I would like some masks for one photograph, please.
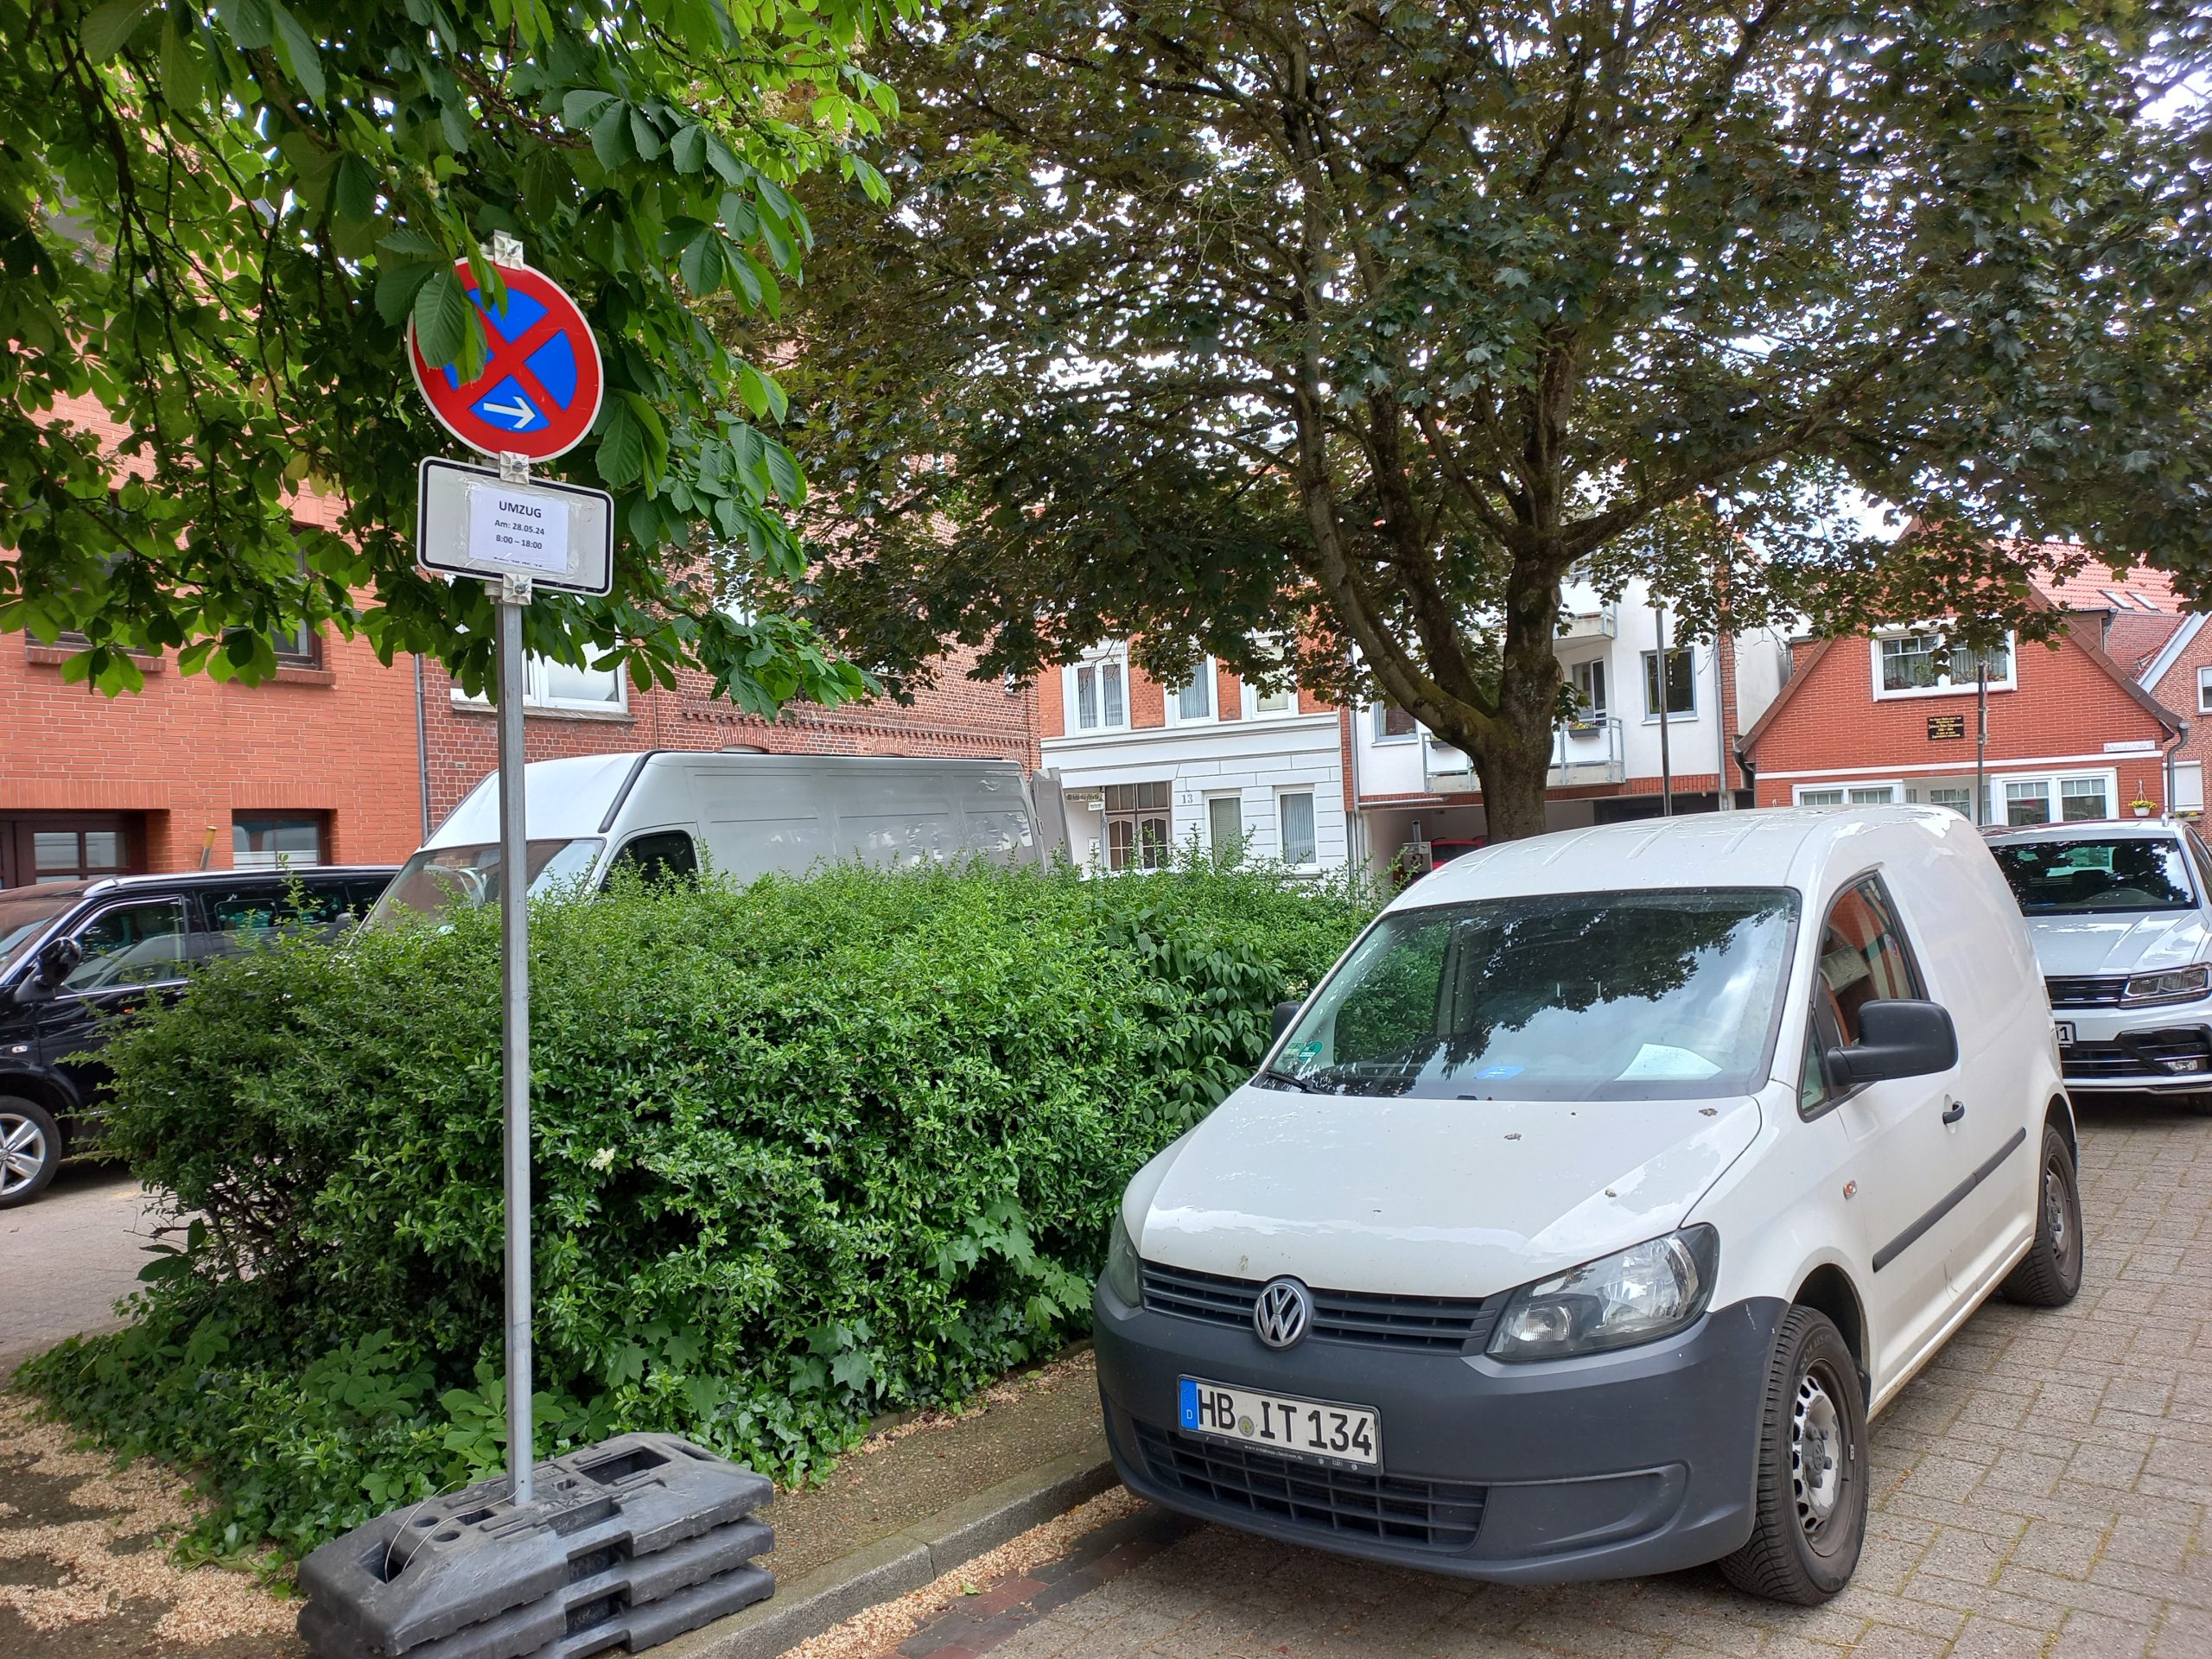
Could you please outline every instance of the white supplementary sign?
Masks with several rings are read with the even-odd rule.
[[[608,493],[543,479],[519,483],[502,479],[496,468],[429,457],[420,465],[416,543],[417,561],[425,570],[496,582],[505,577],[527,577],[535,587],[559,592],[605,595],[612,588],[613,501]]]
[[[469,487],[468,553],[472,560],[540,573],[565,574],[569,568],[568,501],[549,492],[510,485],[475,484]]]

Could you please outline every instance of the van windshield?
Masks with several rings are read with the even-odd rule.
[[[429,914],[456,904],[472,907],[499,900],[503,889],[500,849],[497,843],[422,849],[404,865],[363,925],[371,928],[390,925],[405,913]],[[600,838],[533,839],[527,842],[531,895],[538,896],[586,876],[604,844]]]
[[[1503,899],[1412,910],[1383,917],[1322,988],[1276,1055],[1272,1070],[1281,1085],[1343,1094],[1477,1099],[1590,1100],[1705,1097],[1747,1093],[1760,1086],[1783,988],[1797,912],[1796,894],[1783,888],[1592,892]]]

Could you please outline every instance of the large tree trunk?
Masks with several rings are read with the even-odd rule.
[[[1554,748],[1560,678],[1554,641],[1560,596],[1559,579],[1541,564],[1517,564],[1508,578],[1507,620],[1497,715],[1487,722],[1438,734],[1468,753],[1482,787],[1490,842],[1504,842],[1546,833],[1547,780]]]

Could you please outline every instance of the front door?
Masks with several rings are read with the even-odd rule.
[[[89,1099],[107,1077],[106,1069],[88,1054],[105,1043],[109,1020],[135,1011],[153,996],[172,996],[181,988],[187,940],[185,910],[180,899],[164,898],[119,901],[90,915],[71,934],[84,951],[82,961],[40,1010],[38,1039],[42,1060],[67,1077],[81,1098]]]
[[[1848,1212],[1856,1217],[1870,1326],[1869,1365],[1878,1390],[1919,1353],[1952,1307],[1946,1265],[1962,1217],[1946,1210],[1947,1199],[1970,1170],[1956,1132],[1956,1067],[1939,1074],[1877,1082],[1832,1095],[1834,1113],[1848,1137]],[[1859,1039],[1859,1011],[1870,1001],[1924,997],[1924,983],[1891,899],[1877,875],[1856,881],[1834,900],[1825,918],[1814,1022],[1821,1046],[1849,1046]]]

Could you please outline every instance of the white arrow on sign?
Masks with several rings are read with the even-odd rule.
[[[516,402],[512,404],[497,404],[486,402],[480,406],[486,414],[504,416],[511,419],[516,430],[521,430],[536,417],[537,412],[527,398],[518,393]]]

